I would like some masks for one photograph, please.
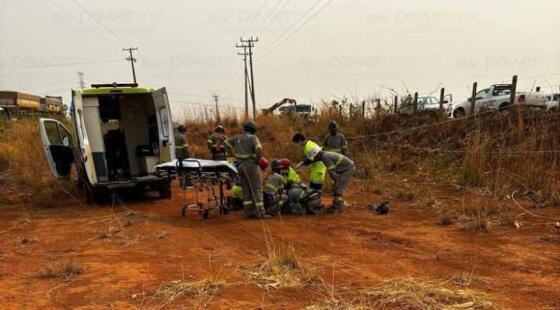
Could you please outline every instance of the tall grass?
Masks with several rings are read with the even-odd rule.
[[[298,162],[302,157],[301,150],[291,143],[291,136],[300,130],[319,143],[327,132],[327,125],[330,120],[336,120],[349,140],[350,157],[357,162],[357,177],[367,180],[389,173],[399,173],[416,174],[421,168],[431,176],[466,187],[485,187],[501,196],[520,188],[542,191],[547,196],[557,196],[560,192],[560,134],[560,113],[532,110],[520,107],[501,112],[486,112],[475,118],[449,120],[445,114],[434,111],[422,111],[415,115],[398,115],[380,112],[372,117],[362,117],[360,112],[347,106],[343,108],[326,101],[323,109],[312,121],[291,117],[259,116],[256,121],[260,127],[258,134],[264,148],[265,156],[269,158],[285,157]],[[205,137],[196,138],[196,134],[208,133],[212,127],[210,122],[193,122],[188,124],[195,136],[194,143],[201,143]],[[233,135],[242,131],[241,121],[225,127],[229,134]]]
[[[25,118],[14,121],[2,120],[0,127],[0,186],[3,190],[1,200],[5,203],[30,202],[37,206],[47,206],[51,205],[55,202],[55,198],[61,193],[62,188],[68,187],[68,183],[59,183],[53,177],[48,167],[44,154],[38,128],[38,120],[32,117],[30,118]]]

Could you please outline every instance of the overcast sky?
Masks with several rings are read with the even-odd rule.
[[[382,85],[404,93],[404,86],[423,95],[432,92],[441,82],[458,100],[466,97],[473,82],[478,81],[481,86],[510,81],[513,74],[519,74],[521,90],[530,90],[534,82],[547,90],[560,84],[560,0],[485,0],[253,0],[220,1],[212,0],[136,1],[80,0],[0,0],[0,89],[17,90],[42,95],[62,95],[68,101],[70,89],[78,86],[78,71],[84,72],[86,83],[127,82],[132,79],[129,65],[124,59],[123,47],[138,47],[137,77],[141,85],[153,87],[167,86],[172,104],[177,108],[211,103],[211,94],[217,91],[226,105],[243,106],[243,84],[242,59],[235,47],[240,36],[258,36],[254,59],[256,95],[259,107],[266,107],[284,97],[296,98],[300,102],[318,102],[322,99],[363,97],[373,95],[392,96]]]

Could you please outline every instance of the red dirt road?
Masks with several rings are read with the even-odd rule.
[[[305,267],[315,270],[330,286],[361,288],[378,284],[383,280],[410,275],[428,280],[445,281],[465,273],[474,275],[470,288],[486,293],[500,307],[518,309],[560,309],[560,230],[549,221],[523,217],[521,229],[509,228],[493,229],[488,233],[464,231],[458,223],[443,227],[436,225],[437,214],[435,210],[419,206],[413,202],[391,200],[392,212],[386,216],[378,216],[362,209],[368,199],[379,203],[381,196],[350,192],[351,197],[359,207],[346,210],[343,214],[306,217],[288,216],[263,222],[243,219],[240,213],[213,217],[205,221],[194,215],[184,218],[180,216],[181,194],[175,188],[173,200],[161,201],[126,202],[126,207],[87,207],[63,196],[57,208],[32,210],[19,206],[4,206],[0,208],[0,309],[58,308],[65,309],[189,308],[201,305],[197,299],[179,298],[167,305],[154,294],[163,282],[181,279],[225,281],[225,285],[208,304],[210,308],[233,309],[267,308],[274,309],[300,309],[318,300],[320,296],[312,288],[264,290],[245,278],[239,267],[252,267],[265,259],[266,251],[264,227],[268,228],[275,239],[292,243]],[[60,278],[40,278],[40,274],[48,265],[58,261],[70,261],[85,268],[82,274]],[[556,209],[537,210],[542,215],[559,218],[560,210]],[[458,207],[440,198],[452,208]]]

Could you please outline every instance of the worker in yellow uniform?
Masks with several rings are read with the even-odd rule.
[[[288,190],[294,185],[301,185],[301,180],[296,170],[291,167],[291,162],[287,159],[282,159],[281,161],[280,159],[281,170],[281,174],[283,179],[284,187],[287,191]]]
[[[228,139],[224,143],[225,148],[228,155],[235,157],[236,165],[239,175],[243,196],[243,205],[245,214],[249,218],[256,217],[260,219],[270,218],[270,215],[266,214],[264,206],[260,166],[264,166],[265,159],[262,156],[262,147],[259,140],[255,134],[257,131],[257,126],[253,121],[249,121],[244,124],[244,133],[240,134]]]
[[[310,184],[310,188],[317,191],[321,191],[323,182],[324,182],[327,170],[324,164],[320,161],[313,162],[313,158],[310,158],[310,152],[316,148],[321,148],[318,144],[310,140],[302,133],[297,133],[292,137],[292,142],[303,147],[303,150],[305,158],[302,162],[298,163],[295,168],[297,169],[303,165],[310,166],[310,173],[309,178]]]

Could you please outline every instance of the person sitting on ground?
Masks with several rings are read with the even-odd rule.
[[[283,194],[284,190],[284,186],[283,179],[280,173],[281,171],[281,165],[279,160],[276,159],[271,162],[271,173],[267,177],[264,182],[264,188],[263,192],[265,209],[267,213],[272,216],[279,216],[282,206],[288,198]]]
[[[281,173],[283,180],[285,190],[289,190],[293,185],[299,185],[301,184],[301,180],[298,173],[297,174],[296,170],[291,167],[291,162],[287,159],[283,159],[281,160],[280,161],[281,169]]]
[[[344,205],[344,193],[349,185],[352,176],[355,170],[355,165],[353,161],[346,156],[338,153],[324,151],[319,147],[315,147],[309,151],[308,155],[312,162],[322,162],[327,168],[329,175],[334,182],[333,189],[333,200],[332,211],[340,211]]]

